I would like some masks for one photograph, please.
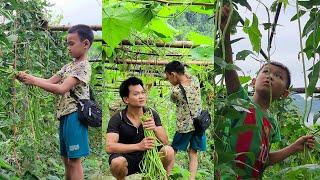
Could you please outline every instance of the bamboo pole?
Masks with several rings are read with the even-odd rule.
[[[216,4],[212,3],[196,2],[182,2],[184,1],[179,2],[175,1],[159,0],[152,0],[159,3],[166,4],[170,6],[177,5],[192,5],[203,6],[212,7]],[[150,1],[143,2],[143,1],[128,0],[129,2],[142,3],[149,3]]]
[[[192,45],[194,44],[190,41],[176,41],[172,43],[158,42],[153,41],[149,40],[142,40],[144,41],[137,40],[133,43],[127,40],[123,40],[121,43],[121,45],[126,45],[130,46],[137,45],[153,45],[157,47],[161,47],[178,48],[192,48],[200,46],[198,45]]]
[[[297,88],[292,88],[292,92],[294,92],[298,94],[302,94],[305,93],[305,88],[303,87],[299,88],[301,87]],[[316,91],[315,89],[314,93],[320,93],[320,87],[316,87]]]
[[[171,61],[161,60],[132,60],[126,59],[124,60],[117,60],[113,63],[120,64],[129,64],[146,65],[165,65],[169,63]],[[189,62],[184,62],[185,65],[201,65],[206,66],[213,65],[213,63],[212,62],[200,61],[187,61]]]
[[[73,26],[67,25],[58,25],[56,26],[48,26],[43,28],[50,30],[51,31],[68,31],[68,29],[71,29],[69,28]],[[90,25],[92,26],[88,26],[93,30],[96,31],[100,31],[102,30],[102,26],[100,25]]]

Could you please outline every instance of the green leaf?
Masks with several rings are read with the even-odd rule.
[[[252,51],[248,50],[244,50],[239,52],[238,52],[236,56],[236,60],[245,60],[247,56],[251,55],[249,54],[254,54]]]
[[[314,113],[313,120],[313,124],[317,124],[316,123],[320,117],[320,112],[319,112],[315,114]]]
[[[250,25],[249,26],[250,22],[247,18],[245,21],[243,29],[244,32],[249,35],[249,38],[255,52],[259,52],[261,49],[261,38],[262,36],[259,30],[258,25],[258,19],[256,15],[254,13],[253,15],[253,20],[251,26]]]
[[[271,28],[272,27],[272,23],[263,23],[262,25],[264,26],[264,30],[267,30]]]
[[[106,8],[105,12],[107,13],[105,19],[104,17],[102,22],[103,30],[103,38],[108,45],[110,46],[111,50],[118,46],[119,43],[123,40],[128,38],[131,31],[133,18],[127,9],[123,8],[124,7],[120,7],[115,9],[111,8]]]
[[[320,16],[318,14],[318,9],[315,8],[311,10],[309,15],[309,19],[305,25],[303,29],[303,33],[302,34],[303,36],[307,36],[309,33],[319,27],[316,25],[319,25],[320,20]]]
[[[176,34],[177,30],[172,27],[172,26],[168,24],[166,20],[162,18],[161,18],[156,17],[152,19],[148,26],[148,28],[161,38],[173,38]]]
[[[154,16],[154,15],[151,8],[146,8],[148,9],[142,8],[138,8],[140,9],[135,9],[132,13],[133,19],[132,23],[137,30],[140,30],[150,22]]]
[[[213,46],[214,44],[212,37],[207,36],[199,34],[199,33],[192,31],[187,35],[187,39],[193,42],[194,45],[199,45],[204,44],[208,45]]]
[[[191,11],[202,14],[206,14],[211,16],[213,13],[213,7],[209,8],[205,6],[190,6],[188,9]]]
[[[300,0],[302,1],[298,1],[298,4],[305,7],[305,8],[310,9],[314,6],[320,5],[320,1],[318,0],[310,0],[308,1],[304,0]]]
[[[161,10],[159,11],[157,15],[160,16],[168,17],[173,14],[177,12],[177,7],[175,6],[163,6]]]
[[[242,6],[243,6],[247,8],[251,11],[252,11],[252,9],[250,5],[247,0],[235,0],[232,2],[238,3]]]
[[[236,157],[236,155],[232,153],[225,152],[219,151],[217,151],[218,157],[219,157],[218,160],[218,164],[227,163],[233,161]]]
[[[298,18],[303,16],[303,15],[307,12],[303,10],[299,10],[299,17],[298,14],[294,15],[290,20],[290,21],[294,21],[298,19]]]
[[[288,4],[289,4],[289,0],[278,0],[278,3],[282,3],[284,8],[285,10]]]
[[[0,167],[1,169],[12,170],[13,172],[13,168],[7,163],[2,159],[0,159]]]
[[[116,8],[112,7],[107,7],[104,12],[106,12],[102,22],[103,26],[103,38],[110,47],[112,51],[121,41],[128,38],[132,30],[136,30],[140,31],[144,27],[154,18],[154,14],[151,8],[140,8],[129,10],[121,6]]]
[[[227,64],[224,59],[223,59],[219,57],[214,57],[214,64],[215,64],[221,67],[221,68],[225,68],[227,65]]]
[[[0,31],[0,44],[7,45],[9,45],[9,43],[8,39],[7,39],[5,34],[2,34]]]
[[[247,83],[248,82],[252,79],[250,76],[239,76],[240,83],[243,84]]]
[[[212,46],[202,45],[200,46],[199,46],[195,48],[191,49],[191,54],[192,58],[200,60],[211,60],[213,57],[214,47]]]
[[[230,44],[236,43],[237,42],[245,38],[243,37],[239,37],[241,38],[237,38],[230,41]]]
[[[319,61],[312,67],[313,71],[309,73],[308,77],[309,81],[309,83],[307,89],[307,96],[311,96],[314,92],[316,89],[315,87],[318,81],[320,68],[320,61]]]
[[[247,108],[240,106],[236,105],[232,105],[232,106],[236,111],[241,112],[246,112],[250,113],[250,112]]]

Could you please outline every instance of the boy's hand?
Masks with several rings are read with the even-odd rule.
[[[224,5],[222,9],[221,22],[220,27],[221,31],[225,31],[224,30],[226,27],[227,23],[230,13],[230,6],[228,5]],[[228,29],[230,28],[228,27],[227,27]]]
[[[143,128],[147,130],[153,130],[157,127],[156,126],[153,118],[151,118],[147,120],[143,122],[142,121]]]
[[[296,152],[297,151],[303,151],[304,149],[305,144],[308,148],[313,149],[315,146],[315,139],[313,135],[306,135],[308,136],[303,136],[296,140],[296,142],[292,144],[292,145]]]
[[[145,137],[139,144],[139,146],[142,152],[143,151],[148,150],[153,148],[155,144],[154,142],[154,138],[150,137]]]
[[[35,80],[34,76],[31,75],[26,73],[27,72],[22,71],[20,72],[16,75],[18,80],[24,83],[25,84],[29,85],[33,85]]]

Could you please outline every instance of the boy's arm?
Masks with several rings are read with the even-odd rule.
[[[57,75],[56,74],[51,77],[52,78],[47,79],[48,82],[54,84],[56,84],[61,81],[61,78]]]
[[[282,161],[293,154],[297,152],[303,151],[305,145],[309,148],[314,148],[315,144],[315,141],[313,136],[311,135],[307,135],[309,136],[303,136],[299,138],[296,142],[280,150],[274,152],[270,152],[269,155],[269,164],[267,165],[272,165],[274,164]]]
[[[222,10],[222,21],[220,26],[222,33],[227,27],[226,32],[224,39],[224,45],[226,56],[226,62],[230,64],[233,64],[233,60],[231,43],[230,36],[230,26],[226,27],[227,22],[229,15],[230,7],[228,6],[224,6]],[[236,71],[237,70],[226,70],[225,73],[225,78],[227,90],[228,95],[238,91],[241,85],[240,82],[238,75]]]
[[[154,141],[152,138],[148,137],[144,138],[140,143],[134,144],[128,144],[118,143],[119,139],[119,134],[115,133],[107,133],[106,138],[106,144],[105,149],[107,153],[128,153],[138,151],[144,151],[150,149],[154,147]]]
[[[55,75],[54,74],[51,78],[47,79],[42,78],[33,76],[33,77],[37,79],[37,81],[44,81],[48,83],[55,84],[56,84],[61,81],[61,78],[59,76]]]
[[[57,75],[56,74],[51,77],[52,78],[47,79],[34,76],[26,73],[23,71],[22,71],[17,74],[17,78],[20,80],[24,79],[25,76],[29,76],[30,79],[31,77],[32,76],[32,78],[37,79],[37,81],[44,81],[52,84],[56,84],[61,81],[61,78]]]
[[[52,93],[57,94],[63,95],[64,94],[72,89],[72,87],[76,86],[79,81],[77,78],[71,76],[66,78],[62,84],[52,84],[51,82],[56,82],[59,77],[53,77],[48,80],[42,79],[43,78],[38,78],[28,74],[27,74],[22,77],[21,78],[21,79],[23,83],[37,86],[47,91]],[[52,81],[50,82],[48,81]]]
[[[238,91],[241,85],[240,82],[238,75],[236,71],[237,70],[226,70],[225,73],[225,80],[227,89],[227,93],[230,94],[234,93]],[[230,40],[230,30],[227,30],[225,37],[225,46],[226,58],[226,62],[230,64],[233,64],[232,55],[232,50]]]

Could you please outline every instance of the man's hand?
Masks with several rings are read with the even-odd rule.
[[[154,138],[149,137],[145,137],[139,144],[139,146],[142,152],[143,151],[148,150],[153,148],[155,145],[154,140],[155,142]]]
[[[147,130],[154,130],[156,127],[155,123],[153,118],[149,118],[151,119],[147,119],[146,121],[142,122],[143,128]]]
[[[313,149],[315,146],[315,139],[313,135],[306,135],[308,136],[303,136],[296,140],[296,142],[292,144],[292,146],[295,150],[296,152],[303,151],[304,149],[305,144],[308,148]]]
[[[30,85],[34,85],[35,77],[31,75],[26,73],[27,72],[22,71],[20,72],[16,75],[17,79],[25,84]]]

